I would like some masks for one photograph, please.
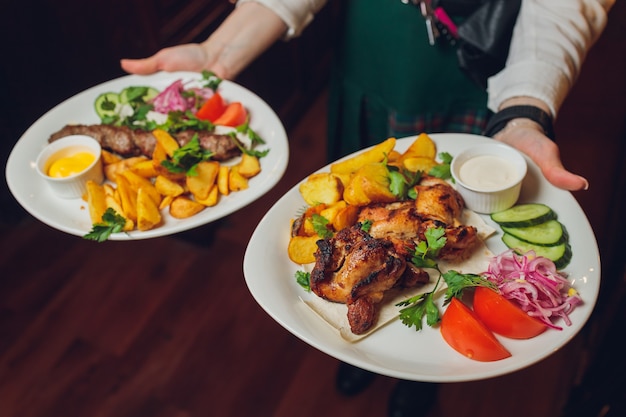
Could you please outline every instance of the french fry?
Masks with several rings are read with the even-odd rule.
[[[261,170],[259,159],[255,156],[243,153],[240,163],[238,164],[239,168],[239,173],[243,176],[247,178],[251,178],[257,175]]]
[[[175,151],[180,148],[180,145],[173,136],[170,135],[167,131],[160,129],[156,129],[152,131],[152,133],[156,140],[160,145],[168,156],[171,157],[173,156]]]
[[[364,151],[352,157],[342,161],[331,164],[330,169],[331,173],[344,174],[350,174],[355,172],[363,166],[368,164],[383,161],[385,157],[391,153],[395,146],[396,142],[395,138],[391,137],[367,150]]]
[[[157,226],[161,222],[162,218],[159,208],[157,204],[146,190],[144,187],[140,187],[137,194],[137,229],[143,231],[149,230]]]
[[[86,199],[92,224],[101,223],[102,221],[102,216],[107,209],[106,200],[106,194],[103,186],[91,180],[86,182]]]
[[[137,197],[138,193],[133,189],[125,176],[119,175],[116,181],[117,189],[123,212],[124,217],[136,222],[137,220]]]
[[[207,207],[202,204],[197,202],[183,195],[181,195],[173,199],[169,206],[169,211],[171,216],[175,218],[182,219],[190,217],[198,213]]]
[[[225,195],[229,195],[230,191],[229,184],[229,174],[230,168],[226,165],[220,165],[218,174],[217,183],[218,189],[220,194]]]
[[[209,192],[215,183],[218,175],[219,167],[219,163],[215,161],[202,161],[196,165],[196,175],[186,175],[186,185],[190,192],[198,199],[203,200],[208,197]]]

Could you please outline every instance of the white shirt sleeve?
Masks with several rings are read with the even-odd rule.
[[[326,4],[327,0],[237,0],[238,5],[246,2],[253,1],[263,5],[272,10],[283,20],[288,27],[288,29],[284,37],[287,40],[299,36],[303,30],[313,19],[315,14]]]
[[[520,11],[514,31],[506,67],[488,80],[488,106],[494,113],[505,99],[521,96],[530,96],[541,100],[548,104],[554,117],[577,78],[586,55],[606,26],[608,12],[616,0],[522,0]]]

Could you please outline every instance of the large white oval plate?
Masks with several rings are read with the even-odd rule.
[[[84,236],[92,227],[86,204],[81,199],[64,200],[54,195],[36,172],[34,166],[37,155],[46,144],[50,135],[69,123],[98,124],[99,120],[94,109],[94,101],[99,94],[110,91],[117,92],[128,86],[152,86],[161,91],[179,78],[185,82],[193,82],[201,78],[200,73],[186,72],[161,73],[145,76],[129,75],[95,86],[68,99],[52,109],[39,119],[23,134],[14,147],[9,157],[6,168],[6,178],[10,190],[18,202],[34,217],[54,228],[78,236]],[[275,112],[259,97],[247,89],[233,82],[225,80],[220,84],[219,91],[228,102],[239,101],[248,109],[250,117],[250,127],[264,139],[266,144],[257,149],[270,149],[269,153],[261,160],[262,172],[251,180],[249,189],[233,193],[222,198],[216,206],[207,208],[197,215],[181,220],[173,218],[165,212],[163,225],[148,231],[135,231],[128,233],[118,233],[111,236],[109,240],[133,240],[159,237],[185,231],[215,221],[244,207],[262,196],[278,183],[285,172],[289,156],[288,140],[284,127]]]
[[[494,362],[479,362],[466,358],[450,348],[442,338],[438,329],[425,326],[419,333],[396,320],[356,343],[347,342],[330,326],[309,309],[299,298],[305,299],[315,296],[305,292],[295,281],[294,274],[302,268],[290,261],[287,255],[287,248],[290,232],[290,221],[305,205],[296,185],[273,206],[260,222],[252,236],[244,256],[244,274],[250,292],[263,309],[283,327],[310,345],[340,360],[380,374],[402,379],[432,382],[457,382],[483,379],[514,372],[537,362],[557,351],[577,334],[590,316],[597,298],[600,284],[600,261],[596,240],[587,218],[571,193],[555,188],[544,179],[536,165],[527,158],[529,171],[524,181],[519,202],[542,202],[553,208],[569,233],[574,257],[565,270],[574,286],[580,293],[585,303],[571,314],[572,325],[568,327],[562,322],[557,323],[565,328],[561,331],[551,329],[530,340],[500,339],[513,355],[509,358]],[[453,156],[472,144],[493,140],[481,136],[458,134],[432,134],[439,152],[448,152]],[[496,255],[507,249],[501,241],[501,230],[487,216],[483,216],[486,222],[497,229],[498,233],[488,239],[487,245]],[[404,151],[415,137],[399,139],[395,149]],[[319,171],[329,171],[328,166]]]

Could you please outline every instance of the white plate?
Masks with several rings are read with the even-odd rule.
[[[176,80],[181,79],[185,82],[201,79],[200,73],[184,72],[167,73],[163,72],[147,76],[129,75],[93,87],[59,104],[34,123],[21,137],[10,154],[6,168],[6,177],[9,188],[18,202],[34,217],[54,228],[78,236],[84,236],[92,226],[85,203],[81,200],[64,200],[55,196],[35,171],[35,160],[41,149],[45,146],[50,135],[69,123],[98,124],[99,119],[94,110],[94,99],[101,93],[110,91],[117,92],[128,86],[152,86],[161,91]],[[234,83],[224,80],[218,89],[227,101],[241,101],[250,113],[250,127],[264,139],[266,144],[257,149],[269,149],[269,153],[261,160],[262,172],[250,180],[250,188],[221,198],[217,205],[206,209],[191,218],[179,220],[164,214],[164,224],[152,230],[113,234],[109,240],[134,240],[158,237],[180,232],[215,221],[251,203],[265,194],[280,180],[286,170],[289,154],[287,136],[281,121],[271,108],[259,97],[245,88]]]
[[[544,179],[535,164],[528,159],[529,171],[523,184],[520,202],[542,202],[553,208],[569,233],[574,257],[565,270],[574,286],[580,293],[585,303],[571,314],[572,325],[568,328],[562,321],[556,322],[565,328],[561,331],[551,329],[530,340],[516,340],[499,338],[512,354],[510,358],[494,362],[481,362],[470,360],[450,348],[442,338],[438,329],[425,326],[419,333],[396,320],[356,343],[345,342],[334,329],[304,305],[300,298],[307,299],[316,295],[306,293],[295,281],[294,273],[302,268],[288,260],[287,251],[291,220],[305,205],[296,185],[280,199],[263,218],[251,238],[244,257],[244,273],[247,284],[254,298],[267,313],[290,332],[312,346],[340,360],[377,373],[402,379],[435,382],[455,382],[484,379],[513,372],[533,364],[550,355],[571,340],[589,318],[597,299],[600,282],[600,262],[596,240],[586,216],[571,193],[555,188]],[[457,134],[432,134],[439,153],[445,151],[454,156],[470,145],[491,140],[480,136]],[[488,239],[487,244],[496,255],[507,249],[501,241],[501,231],[487,216],[483,216],[486,222],[497,229],[498,233]],[[399,139],[395,148],[403,152],[416,137]],[[329,171],[328,165],[320,171]]]

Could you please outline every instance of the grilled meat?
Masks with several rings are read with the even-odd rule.
[[[444,228],[447,244],[437,253],[440,260],[458,261],[470,256],[479,241],[476,227],[461,224],[460,219],[464,204],[458,192],[446,182],[432,177],[425,177],[416,188],[418,195],[416,200],[372,204],[360,208],[356,225],[339,231],[334,237],[317,241],[318,249],[315,254],[316,262],[311,274],[311,290],[320,297],[333,302],[345,303],[348,308],[348,321],[353,334],[363,334],[375,324],[380,304],[386,292],[394,288],[410,288],[429,282],[428,273],[410,262],[417,242],[426,240],[425,233],[429,228]],[[366,221],[372,222],[369,232],[362,231],[361,226]]]
[[[53,141],[66,136],[79,134],[90,136],[96,139],[101,145],[105,149],[125,157],[144,155],[151,158],[157,141],[150,131],[134,130],[124,126],[98,125],[82,125],[67,125],[57,132],[51,135],[49,142]],[[221,135],[206,131],[185,130],[174,134],[175,139],[183,146],[187,143],[197,134],[202,149],[210,150],[214,154],[212,160],[223,161],[231,159],[241,154],[240,143],[230,135]]]
[[[320,297],[330,301],[348,304],[348,318],[352,333],[361,334],[368,330],[376,321],[377,313],[376,305],[382,301],[385,292],[397,285],[406,267],[406,261],[396,253],[390,241],[383,239],[375,239],[361,229],[360,224],[341,230],[333,238],[318,240],[318,249],[315,254],[316,263],[311,273],[311,290]]]

